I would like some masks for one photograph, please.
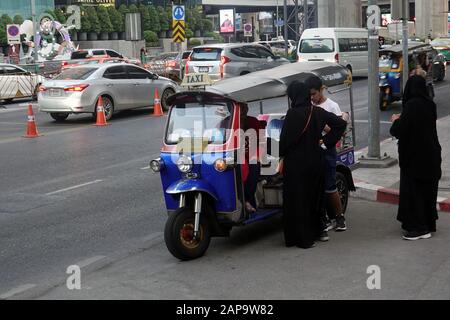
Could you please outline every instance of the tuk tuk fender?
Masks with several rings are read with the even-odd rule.
[[[180,180],[172,184],[167,188],[166,193],[172,195],[176,195],[185,193],[190,192],[201,192],[209,194],[213,199],[217,201],[218,197],[216,192],[213,187],[207,182],[203,180],[195,179],[183,179],[185,180]]]
[[[336,169],[336,171],[342,173],[346,178],[348,184],[349,190],[350,191],[356,191],[356,188],[354,184],[352,173],[349,167],[344,164],[340,162],[337,162]]]

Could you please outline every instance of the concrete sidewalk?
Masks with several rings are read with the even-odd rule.
[[[357,190],[352,196],[368,200],[394,204],[398,204],[399,199],[400,170],[398,164],[389,168],[381,168],[377,169],[371,168],[359,168],[353,171],[353,176]],[[437,208],[441,211],[450,212],[450,161],[446,160],[450,158],[450,116],[437,120],[437,128],[439,140],[442,147],[442,177],[440,181],[437,203]],[[398,159],[397,140],[393,138],[381,142],[381,155],[385,154]],[[366,147],[354,153],[357,160],[363,155],[366,156],[368,151]]]

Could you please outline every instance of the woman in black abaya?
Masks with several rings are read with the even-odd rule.
[[[393,124],[389,132],[398,139],[398,145],[400,172],[400,196],[397,220],[402,223],[402,229],[406,231],[403,238],[407,240],[414,240],[430,238],[432,232],[436,232],[436,222],[438,218],[436,206],[439,181],[441,177],[441,147],[438,139],[436,127],[437,113],[435,104],[428,95],[425,78],[418,76],[413,76],[408,80],[403,97],[403,110],[401,115],[396,114],[392,116]]]
[[[292,107],[288,110],[280,136],[280,155],[283,159],[283,215],[284,233],[286,246],[297,246],[303,248],[311,248],[323,230],[321,217],[323,208],[324,184],[324,170],[323,153],[319,144],[322,139],[326,147],[334,147],[346,129],[346,122],[333,114],[311,105],[310,90],[305,84],[295,81],[287,88]],[[322,137],[322,132],[326,124],[332,129],[328,134]]]

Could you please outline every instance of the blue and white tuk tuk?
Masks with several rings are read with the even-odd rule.
[[[309,62],[305,63],[295,63],[230,79],[223,80],[203,90],[185,91],[174,94],[168,100],[170,108],[160,157],[150,162],[151,170],[160,173],[168,215],[164,233],[165,242],[169,251],[177,258],[183,260],[195,259],[203,255],[209,246],[211,237],[229,236],[231,229],[236,226],[245,226],[282,213],[282,179],[276,170],[279,158],[270,146],[279,138],[284,114],[264,114],[264,105],[276,98],[284,97],[288,108],[286,93],[287,86],[295,80],[304,80],[312,74],[319,76],[327,87],[335,92],[345,90],[350,91],[350,104],[353,111],[353,104],[351,91],[352,79],[347,69],[337,64],[325,62]],[[242,104],[247,104],[249,108],[259,114],[258,118],[264,129],[262,143],[264,152],[261,172],[256,193],[257,211],[251,214],[245,210],[245,202],[242,166],[239,161],[240,153],[244,147],[244,135],[235,133],[241,128],[240,113]],[[337,182],[343,206],[347,207],[349,192],[355,190],[350,168],[355,165],[354,148],[354,130],[343,138],[339,147],[339,161],[337,165]]]

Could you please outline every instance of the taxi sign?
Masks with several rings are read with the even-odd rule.
[[[213,82],[207,73],[189,73],[191,74],[186,74],[181,84],[182,87],[189,87],[204,86],[208,86],[213,84]]]

